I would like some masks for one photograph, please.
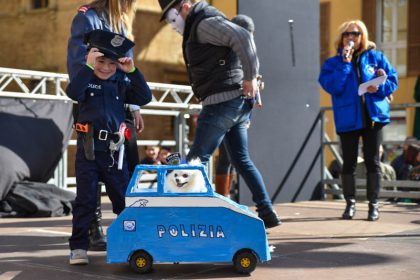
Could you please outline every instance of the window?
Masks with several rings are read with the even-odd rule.
[[[331,14],[330,10],[331,10],[330,6],[331,6],[329,2],[324,2],[326,3],[321,3],[320,8],[320,65],[322,65],[325,60],[330,56],[329,48],[329,44],[330,38],[329,39],[330,25],[330,20]]]
[[[399,76],[415,76],[420,75],[420,32],[418,32],[418,26],[420,26],[420,18],[417,13],[420,9],[420,0],[363,0],[362,5],[362,17],[369,31],[369,37],[377,43],[378,49],[384,52],[391,62],[393,66],[397,68]]]
[[[157,174],[156,170],[150,170],[146,171],[142,170],[136,174],[135,184],[131,190],[131,193],[135,193],[139,194],[144,193],[157,193],[157,189],[158,185],[157,180]]]
[[[36,10],[34,9],[39,9],[48,8],[49,1],[47,0],[31,0],[31,9]]]
[[[377,41],[376,36],[376,12],[377,0],[363,0],[362,5],[362,18],[368,30],[370,40]]]
[[[401,76],[407,76],[407,43],[408,31],[407,27],[408,19],[408,0],[381,0],[380,19],[380,32],[378,48],[382,50]]]
[[[178,193],[176,194],[183,193],[185,194],[190,193],[198,193],[207,192],[207,189],[203,175],[201,171],[197,169],[191,169],[185,168],[187,169],[178,169],[168,170],[165,176],[164,191],[166,193]]]
[[[407,55],[408,56],[407,63],[407,75],[412,76],[416,76],[420,75],[420,33],[418,29],[420,25],[420,18],[417,11],[420,11],[420,1],[416,0],[409,0],[408,11],[408,22]]]

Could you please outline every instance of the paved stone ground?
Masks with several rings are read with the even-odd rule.
[[[355,220],[349,221],[340,220],[339,216],[344,208],[344,202],[310,202],[276,204],[276,208],[284,223],[279,227],[269,230],[268,235],[269,243],[276,247],[270,262],[259,265],[252,275],[246,276],[236,274],[230,265],[220,264],[174,264],[155,265],[152,273],[145,275],[138,275],[132,272],[127,264],[111,265],[106,263],[105,252],[89,252],[90,264],[86,266],[68,266],[68,249],[67,240],[71,231],[71,217],[35,219],[0,219],[0,280],[15,279],[58,279],[62,280],[73,279],[242,279],[312,279],[347,279],[368,280],[404,279],[411,280],[420,279],[420,205],[381,203],[381,219],[376,222],[367,222],[367,203],[358,203]],[[108,226],[114,217],[110,210],[109,202],[105,202],[104,224]]]

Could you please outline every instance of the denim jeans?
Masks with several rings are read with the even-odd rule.
[[[272,204],[267,192],[262,176],[250,158],[248,148],[248,142],[247,125],[249,121],[252,104],[250,101],[241,96],[234,99],[218,104],[204,106],[199,116],[195,136],[194,142],[187,156],[187,161],[198,157],[205,164],[225,137],[226,145],[233,165],[245,181],[251,192],[253,201],[256,203],[257,211],[261,216],[272,211]]]

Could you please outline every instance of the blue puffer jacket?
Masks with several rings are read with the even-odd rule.
[[[72,21],[70,38],[68,42],[67,61],[67,68],[70,80],[71,82],[77,73],[86,63],[87,47],[84,41],[85,34],[93,30],[99,29],[114,32],[109,23],[106,16],[98,13],[94,9],[82,6]],[[133,50],[131,49],[126,56],[133,57]],[[124,75],[120,70],[116,71],[120,75]],[[124,29],[122,35],[126,36]]]
[[[358,94],[359,83],[356,70],[352,63],[343,62],[340,49],[337,55],[326,60],[323,64],[319,78],[319,82],[325,91],[331,95],[334,115],[335,125],[337,133],[358,130],[364,128],[363,117],[362,103]],[[358,65],[360,65],[361,83],[365,82],[375,78],[375,70],[382,69],[387,73],[388,77],[385,83],[379,86],[378,90],[375,94],[365,93],[366,106],[372,121],[385,124],[390,122],[390,106],[386,97],[392,94],[397,88],[398,84],[398,80],[396,71],[389,62],[383,53],[372,49],[364,52],[358,57]]]

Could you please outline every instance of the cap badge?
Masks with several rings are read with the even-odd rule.
[[[110,42],[113,47],[120,47],[123,43],[125,39],[124,37],[118,35],[114,35],[116,36],[110,41],[112,42]]]
[[[179,165],[181,162],[181,154],[178,152],[174,153],[173,153],[167,156],[167,161],[169,165]]]

